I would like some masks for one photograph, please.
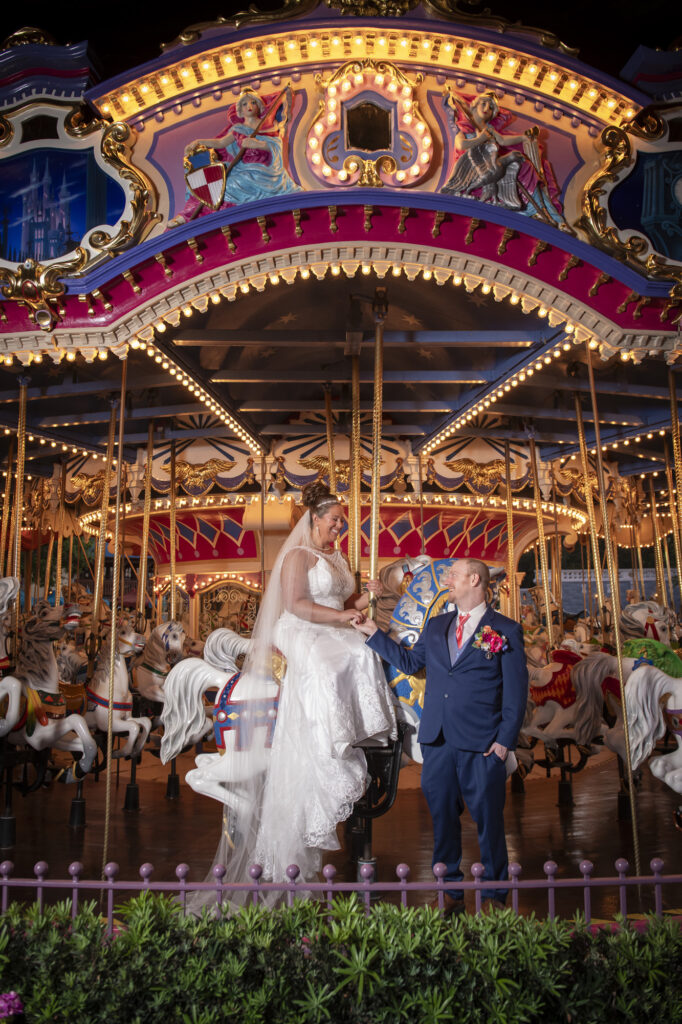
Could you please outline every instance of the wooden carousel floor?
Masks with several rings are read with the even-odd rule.
[[[525,793],[508,793],[505,816],[510,859],[523,865],[523,878],[543,878],[543,864],[550,859],[558,864],[558,877],[580,878],[579,865],[584,858],[593,862],[596,876],[613,876],[616,858],[625,857],[635,870],[631,822],[617,820],[618,777],[615,759],[605,750],[573,779],[573,806],[557,806],[557,778],[547,779],[537,766],[525,781]],[[131,767],[125,762],[112,777],[112,808],[108,859],[120,864],[120,879],[136,879],[142,862],[154,864],[154,880],[172,880],[177,863],[187,862],[191,867],[190,879],[202,880],[211,865],[221,823],[221,807],[214,802],[194,794],[184,782],[184,774],[192,765],[191,754],[179,758],[180,796],[176,801],[165,798],[168,769],[147,753],[138,769],[140,809],[136,812],[122,810]],[[0,858],[13,861],[15,877],[33,877],[33,865],[41,859],[48,862],[50,878],[68,878],[67,867],[73,860],[84,863],[83,878],[98,879],[101,871],[105,815],[105,785],[103,775],[98,782],[86,780],[86,827],[74,829],[69,826],[69,811],[75,787],[56,784],[25,796],[15,794],[16,847],[0,850]],[[379,880],[394,878],[395,866],[404,861],[411,867],[411,880],[431,880],[431,820],[419,786],[419,767],[412,764],[402,770],[398,797],[392,810],[374,823],[373,852],[377,858]],[[672,815],[680,799],[644,768],[637,796],[642,874],[650,874],[649,863],[654,856],[663,859],[666,873],[682,873],[682,834],[674,829]],[[610,918],[618,911],[618,894],[614,889],[594,890],[592,911],[595,918]],[[466,813],[463,817],[465,878],[478,857],[475,827]],[[628,903],[630,913],[641,913],[653,908],[653,894],[647,887],[633,888]],[[337,869],[339,880],[354,880],[356,868],[344,848],[327,858]],[[557,911],[567,917],[582,905],[582,889],[557,893]],[[546,913],[546,894],[520,892],[520,911]],[[682,884],[663,892],[666,913],[682,913]],[[414,904],[429,902],[429,894],[414,894]],[[473,893],[466,897],[473,910]]]

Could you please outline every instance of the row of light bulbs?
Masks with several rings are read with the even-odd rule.
[[[233,572],[214,573],[200,580],[193,588],[195,592],[204,590],[215,584],[226,581],[238,582],[247,588],[257,593],[261,592],[260,584],[246,576]],[[158,595],[170,587],[171,576],[158,576],[154,588],[154,593]],[[176,576],[175,581],[177,587],[187,591],[186,576]]]
[[[620,439],[616,441],[610,441],[601,445],[601,453],[607,453],[610,451],[617,451],[621,447],[626,448],[633,444],[639,444],[653,439],[656,435],[660,437],[666,437],[667,429],[648,430],[645,434],[641,433]],[[634,450],[631,455],[649,462],[654,461],[664,461],[662,456],[655,458],[650,455],[644,455]],[[560,468],[566,461],[576,461],[579,456],[575,453],[568,456],[562,457],[559,461]],[[596,455],[596,447],[588,449],[590,455]],[[639,475],[643,478],[647,474],[643,473]],[[653,475],[658,477],[658,472],[654,472]]]
[[[44,351],[23,351],[12,353],[7,353],[2,359],[2,363],[9,368],[14,365],[15,359],[23,366],[37,365],[41,364],[46,356],[55,364],[65,358],[67,362],[75,362],[79,350],[72,348],[67,349],[57,348]],[[109,350],[105,348],[96,349],[91,346],[86,346],[88,353],[87,362],[92,362],[96,357],[103,361],[109,358]]]
[[[433,35],[423,32],[383,34],[372,29],[367,31],[276,34],[254,42],[243,42],[230,48],[209,50],[198,60],[177,62],[149,76],[137,79],[101,98],[100,109],[104,114],[130,116],[144,111],[190,90],[228,84],[234,75],[262,78],[264,67],[273,74],[294,67],[298,72],[307,65],[317,66],[321,60],[390,59],[423,67],[430,65],[435,74],[446,70],[482,74],[512,88],[533,90],[553,101],[559,100],[580,111],[611,120],[634,117],[636,109],[626,98],[587,77],[568,72],[559,65],[552,65],[517,51],[486,47],[478,42],[460,37]]]
[[[41,446],[48,446],[55,450],[59,448],[62,453],[69,453],[75,456],[82,455],[80,456],[91,457],[96,460],[101,456],[104,461],[106,455],[100,450],[61,443],[49,437],[43,436],[32,431],[26,434],[26,440],[29,444],[37,441]],[[4,427],[4,434],[7,436],[17,433],[17,428]],[[117,460],[113,459],[113,466],[117,466]],[[2,476],[6,476],[5,472]]]
[[[232,417],[216,399],[206,391],[196,378],[182,368],[169,356],[156,347],[151,341],[147,341],[135,336],[130,343],[132,348],[141,350],[180,384],[187,389],[190,394],[204,405],[207,410],[224,424],[243,442],[254,452],[258,454],[262,453],[262,447],[238,421]],[[166,330],[166,325],[161,321],[155,325],[155,329],[161,334]],[[193,311],[191,306],[182,308],[186,316],[191,316]]]
[[[598,348],[599,342],[588,334],[583,327],[566,319],[566,315],[549,309],[541,305],[536,300],[532,300],[535,304],[537,315],[541,318],[547,318],[553,327],[562,322],[565,335],[573,336],[572,342],[566,339],[556,344],[541,355],[535,356],[525,365],[496,386],[485,397],[474,401],[452,421],[438,432],[421,450],[428,455],[459,431],[471,425],[473,420],[480,414],[485,414],[498,400],[506,397],[512,390],[550,365],[563,354],[570,351],[573,345],[580,345],[589,339],[590,348]],[[533,307],[523,301],[525,297],[510,289],[507,297],[512,305],[520,304],[523,311],[529,313]],[[486,295],[495,290],[495,286],[479,278],[475,283],[481,285],[481,292]],[[452,279],[454,284],[462,283],[462,279],[456,276]]]

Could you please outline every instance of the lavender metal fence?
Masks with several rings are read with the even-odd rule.
[[[216,915],[221,915],[220,906],[236,894],[243,894],[242,901],[257,903],[267,893],[283,893],[289,906],[302,893],[316,895],[330,904],[336,894],[357,892],[363,900],[368,914],[373,900],[384,894],[398,894],[402,905],[407,906],[409,893],[435,893],[442,910],[446,885],[444,864],[433,865],[434,881],[409,882],[410,867],[402,862],[396,868],[396,880],[388,882],[373,881],[373,866],[366,864],[360,868],[361,880],[353,882],[335,882],[336,868],[328,864],[322,871],[324,882],[299,882],[299,868],[292,864],[287,870],[288,881],[283,883],[261,882],[262,870],[258,864],[251,867],[249,880],[242,883],[224,883],[225,867],[217,864],[213,870],[213,881],[188,882],[189,866],[181,862],[175,869],[176,881],[152,881],[153,865],[145,862],[139,869],[140,881],[118,881],[119,866],[112,862],[106,865],[103,880],[82,880],[83,865],[76,861],[69,866],[69,879],[53,880],[48,878],[48,864],[43,860],[34,865],[34,879],[12,877],[14,865],[9,861],[0,862],[0,908],[3,912],[7,909],[11,893],[16,890],[34,891],[34,900],[42,910],[46,890],[63,890],[72,898],[72,917],[77,915],[80,898],[89,893],[100,894],[105,902],[109,934],[113,930],[115,897],[125,892],[153,891],[176,896],[186,912],[188,896],[193,893],[215,894]],[[546,891],[548,918],[556,917],[556,895],[559,890],[582,889],[583,912],[587,922],[592,921],[592,891],[596,888],[615,888],[618,893],[618,914],[628,916],[628,889],[640,886],[653,893],[654,913],[660,918],[663,914],[663,888],[682,884],[682,874],[663,875],[664,863],[660,858],[651,859],[651,876],[628,876],[629,862],[621,857],[615,863],[616,876],[593,877],[594,864],[586,859],[580,862],[580,878],[558,878],[558,864],[548,860],[543,866],[545,879],[521,879],[522,869],[518,863],[510,863],[508,887],[513,911],[519,913],[519,894],[525,890]],[[471,869],[473,880],[457,883],[457,889],[475,893],[475,913],[481,912],[482,890],[490,888],[490,882],[483,881],[484,866],[476,862]]]

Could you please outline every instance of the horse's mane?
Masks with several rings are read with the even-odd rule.
[[[644,619],[650,614],[663,621],[667,621],[665,611],[656,601],[644,601],[624,606],[622,610],[620,624],[622,634],[626,637],[644,637],[644,623],[640,617]]]

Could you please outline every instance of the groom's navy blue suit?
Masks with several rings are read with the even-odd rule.
[[[459,882],[463,876],[459,866],[462,857],[460,815],[465,803],[478,827],[480,853],[487,880],[507,880],[508,864],[503,815],[506,775],[504,762],[494,753],[484,756],[494,741],[509,749],[514,749],[527,705],[528,677],[521,625],[488,607],[474,632],[452,663],[447,638],[458,612],[431,617],[413,648],[402,647],[378,629],[366,643],[397,668],[410,676],[426,666],[425,699],[418,736],[423,755],[422,785],[434,823],[434,861],[447,864],[446,880]],[[486,625],[507,639],[507,651],[490,656],[473,645],[476,637]],[[507,889],[498,887],[482,892],[483,898],[505,899]],[[460,900],[463,891],[449,888],[450,895]]]

